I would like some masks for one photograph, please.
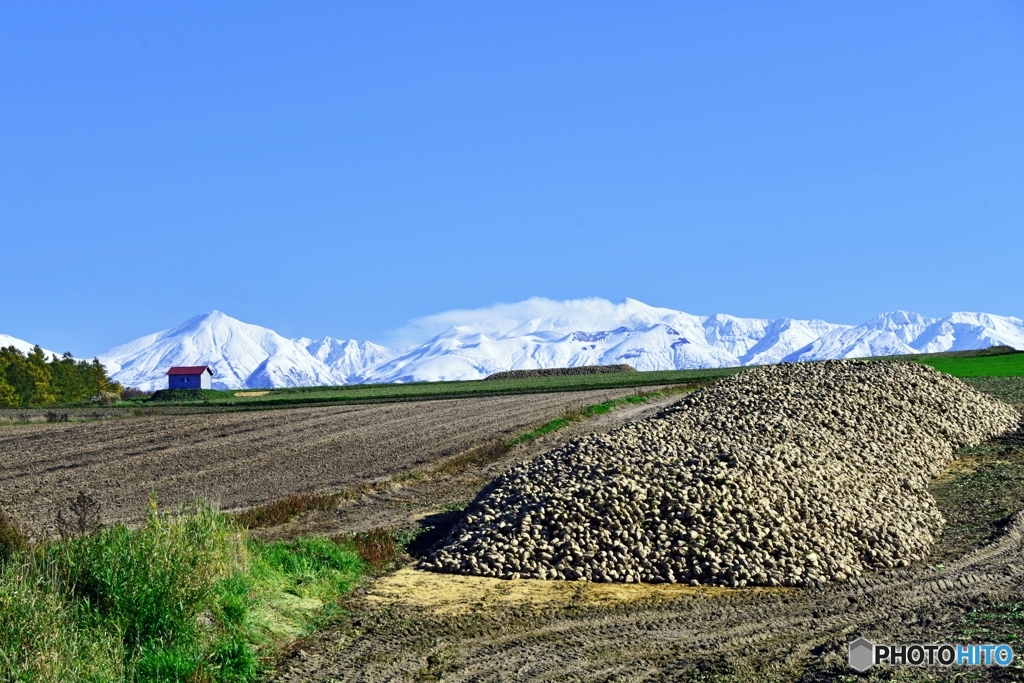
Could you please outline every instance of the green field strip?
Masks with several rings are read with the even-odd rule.
[[[203,390],[200,400],[191,401],[175,400],[139,400],[136,405],[165,406],[191,406],[276,407],[341,403],[365,403],[496,396],[537,393],[550,393],[659,386],[677,384],[705,383],[742,371],[746,368],[731,368],[670,371],[661,371],[554,376],[492,381],[478,380],[399,384],[377,384],[281,389],[272,389],[264,396],[236,396],[239,390]]]
[[[1019,377],[1024,376],[1024,353],[1015,353],[1002,355],[967,357],[947,357],[927,358],[916,361],[930,366],[940,371],[956,377]]]

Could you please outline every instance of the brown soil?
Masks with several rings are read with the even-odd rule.
[[[570,681],[927,680],[963,674],[955,671],[877,669],[859,678],[845,664],[845,642],[860,634],[878,642],[1018,642],[1024,638],[1024,517],[1011,512],[1024,508],[1024,434],[1013,435],[969,452],[932,486],[948,525],[927,563],[821,589],[738,589],[493,579],[426,573],[407,567],[366,584],[346,607],[353,616],[298,644],[273,676],[277,681],[449,681],[549,680]],[[607,429],[658,410],[678,397],[629,406],[550,434],[489,463],[444,476],[432,472],[481,443],[512,437],[562,414],[570,400],[566,395],[548,394],[395,404],[306,408],[252,412],[126,417],[101,422],[18,425],[0,428],[0,501],[38,529],[51,525],[54,505],[65,503],[81,488],[92,492],[104,505],[104,521],[139,520],[151,490],[169,507],[203,495],[230,509],[256,505],[313,487],[323,492],[357,489],[369,492],[332,510],[309,513],[285,526],[263,532],[270,536],[419,526],[436,528],[421,539],[435,538],[459,517],[451,510],[472,499],[499,471],[578,435]],[[590,404],[632,393],[633,389],[572,394],[571,402]],[[1020,668],[974,674],[1021,681]]]
[[[434,468],[445,462],[444,458],[419,465],[375,486],[359,495],[341,500],[335,510],[309,512],[285,525],[256,533],[267,538],[289,537],[302,534],[329,535],[370,530],[375,528],[412,529],[443,524],[448,518],[443,512],[463,505],[475,497],[482,487],[513,465],[531,458],[573,438],[594,431],[606,431],[630,421],[651,415],[679,399],[678,393],[639,404],[622,406],[613,411],[569,426],[542,436],[527,444],[518,446],[494,462],[455,473],[431,474]],[[557,417],[560,412],[603,401],[601,397],[578,397],[574,394],[571,399],[566,396],[551,417]],[[432,540],[435,533],[424,535],[427,541]],[[632,394],[635,389],[618,394]]]
[[[407,567],[368,584],[352,605],[354,617],[300,645],[281,663],[274,681],[492,681],[509,680],[574,681],[923,680],[1023,680],[1022,668],[976,671],[877,667],[862,678],[846,666],[846,642],[861,635],[878,642],[1019,642],[1024,636],[1024,512],[1006,513],[1024,506],[1024,432],[973,449],[934,483],[933,491],[948,522],[928,561],[906,569],[876,573],[821,589],[736,589],[527,580],[512,581],[423,572]],[[442,524],[444,515],[436,515],[426,521]]]
[[[560,393],[501,397],[181,415],[147,415],[94,422],[11,425],[0,430],[0,502],[38,532],[51,533],[55,508],[70,501],[80,489],[88,492],[102,503],[102,523],[142,520],[151,493],[155,493],[162,507],[174,507],[203,497],[228,510],[258,505],[301,491],[331,492],[386,479],[457,454],[494,439],[507,440],[560,415],[570,399]],[[594,404],[635,391],[631,389],[574,393],[571,400]]]
[[[632,681],[689,680],[831,680],[854,673],[845,666],[845,642],[861,634],[877,642],[934,642],[954,638],[966,611],[995,600],[1017,599],[1024,584],[1024,519],[1018,514],[998,541],[940,569],[923,567],[877,574],[821,590],[789,589],[738,589],[592,584],[574,582],[506,581],[404,570],[371,586],[358,618],[307,643],[282,665],[276,681],[331,681],[623,680]],[[927,672],[910,671],[912,681]]]

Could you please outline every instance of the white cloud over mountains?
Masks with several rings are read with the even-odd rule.
[[[503,331],[510,331],[527,321],[542,319],[563,327],[589,331],[610,324],[614,326],[628,325],[634,312],[622,304],[633,300],[627,299],[621,304],[615,304],[608,300],[596,297],[572,300],[554,300],[543,297],[532,297],[523,301],[514,303],[500,303],[476,309],[456,309],[413,319],[403,326],[387,334],[387,341],[391,347],[406,347],[421,344],[426,340],[455,327],[486,329],[499,334]],[[672,310],[646,307],[652,311],[677,312]]]

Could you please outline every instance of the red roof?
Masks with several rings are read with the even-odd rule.
[[[207,371],[212,375],[212,371],[208,366],[203,366],[189,366],[173,367],[168,370],[167,375],[200,375]]]

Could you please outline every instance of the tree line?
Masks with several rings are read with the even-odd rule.
[[[0,349],[0,407],[32,407],[80,402],[103,392],[121,393],[121,384],[110,380],[103,365],[96,358],[91,362],[74,359],[71,353],[66,353],[61,357],[54,356],[48,360],[45,352],[37,345],[26,355],[14,346]]]

